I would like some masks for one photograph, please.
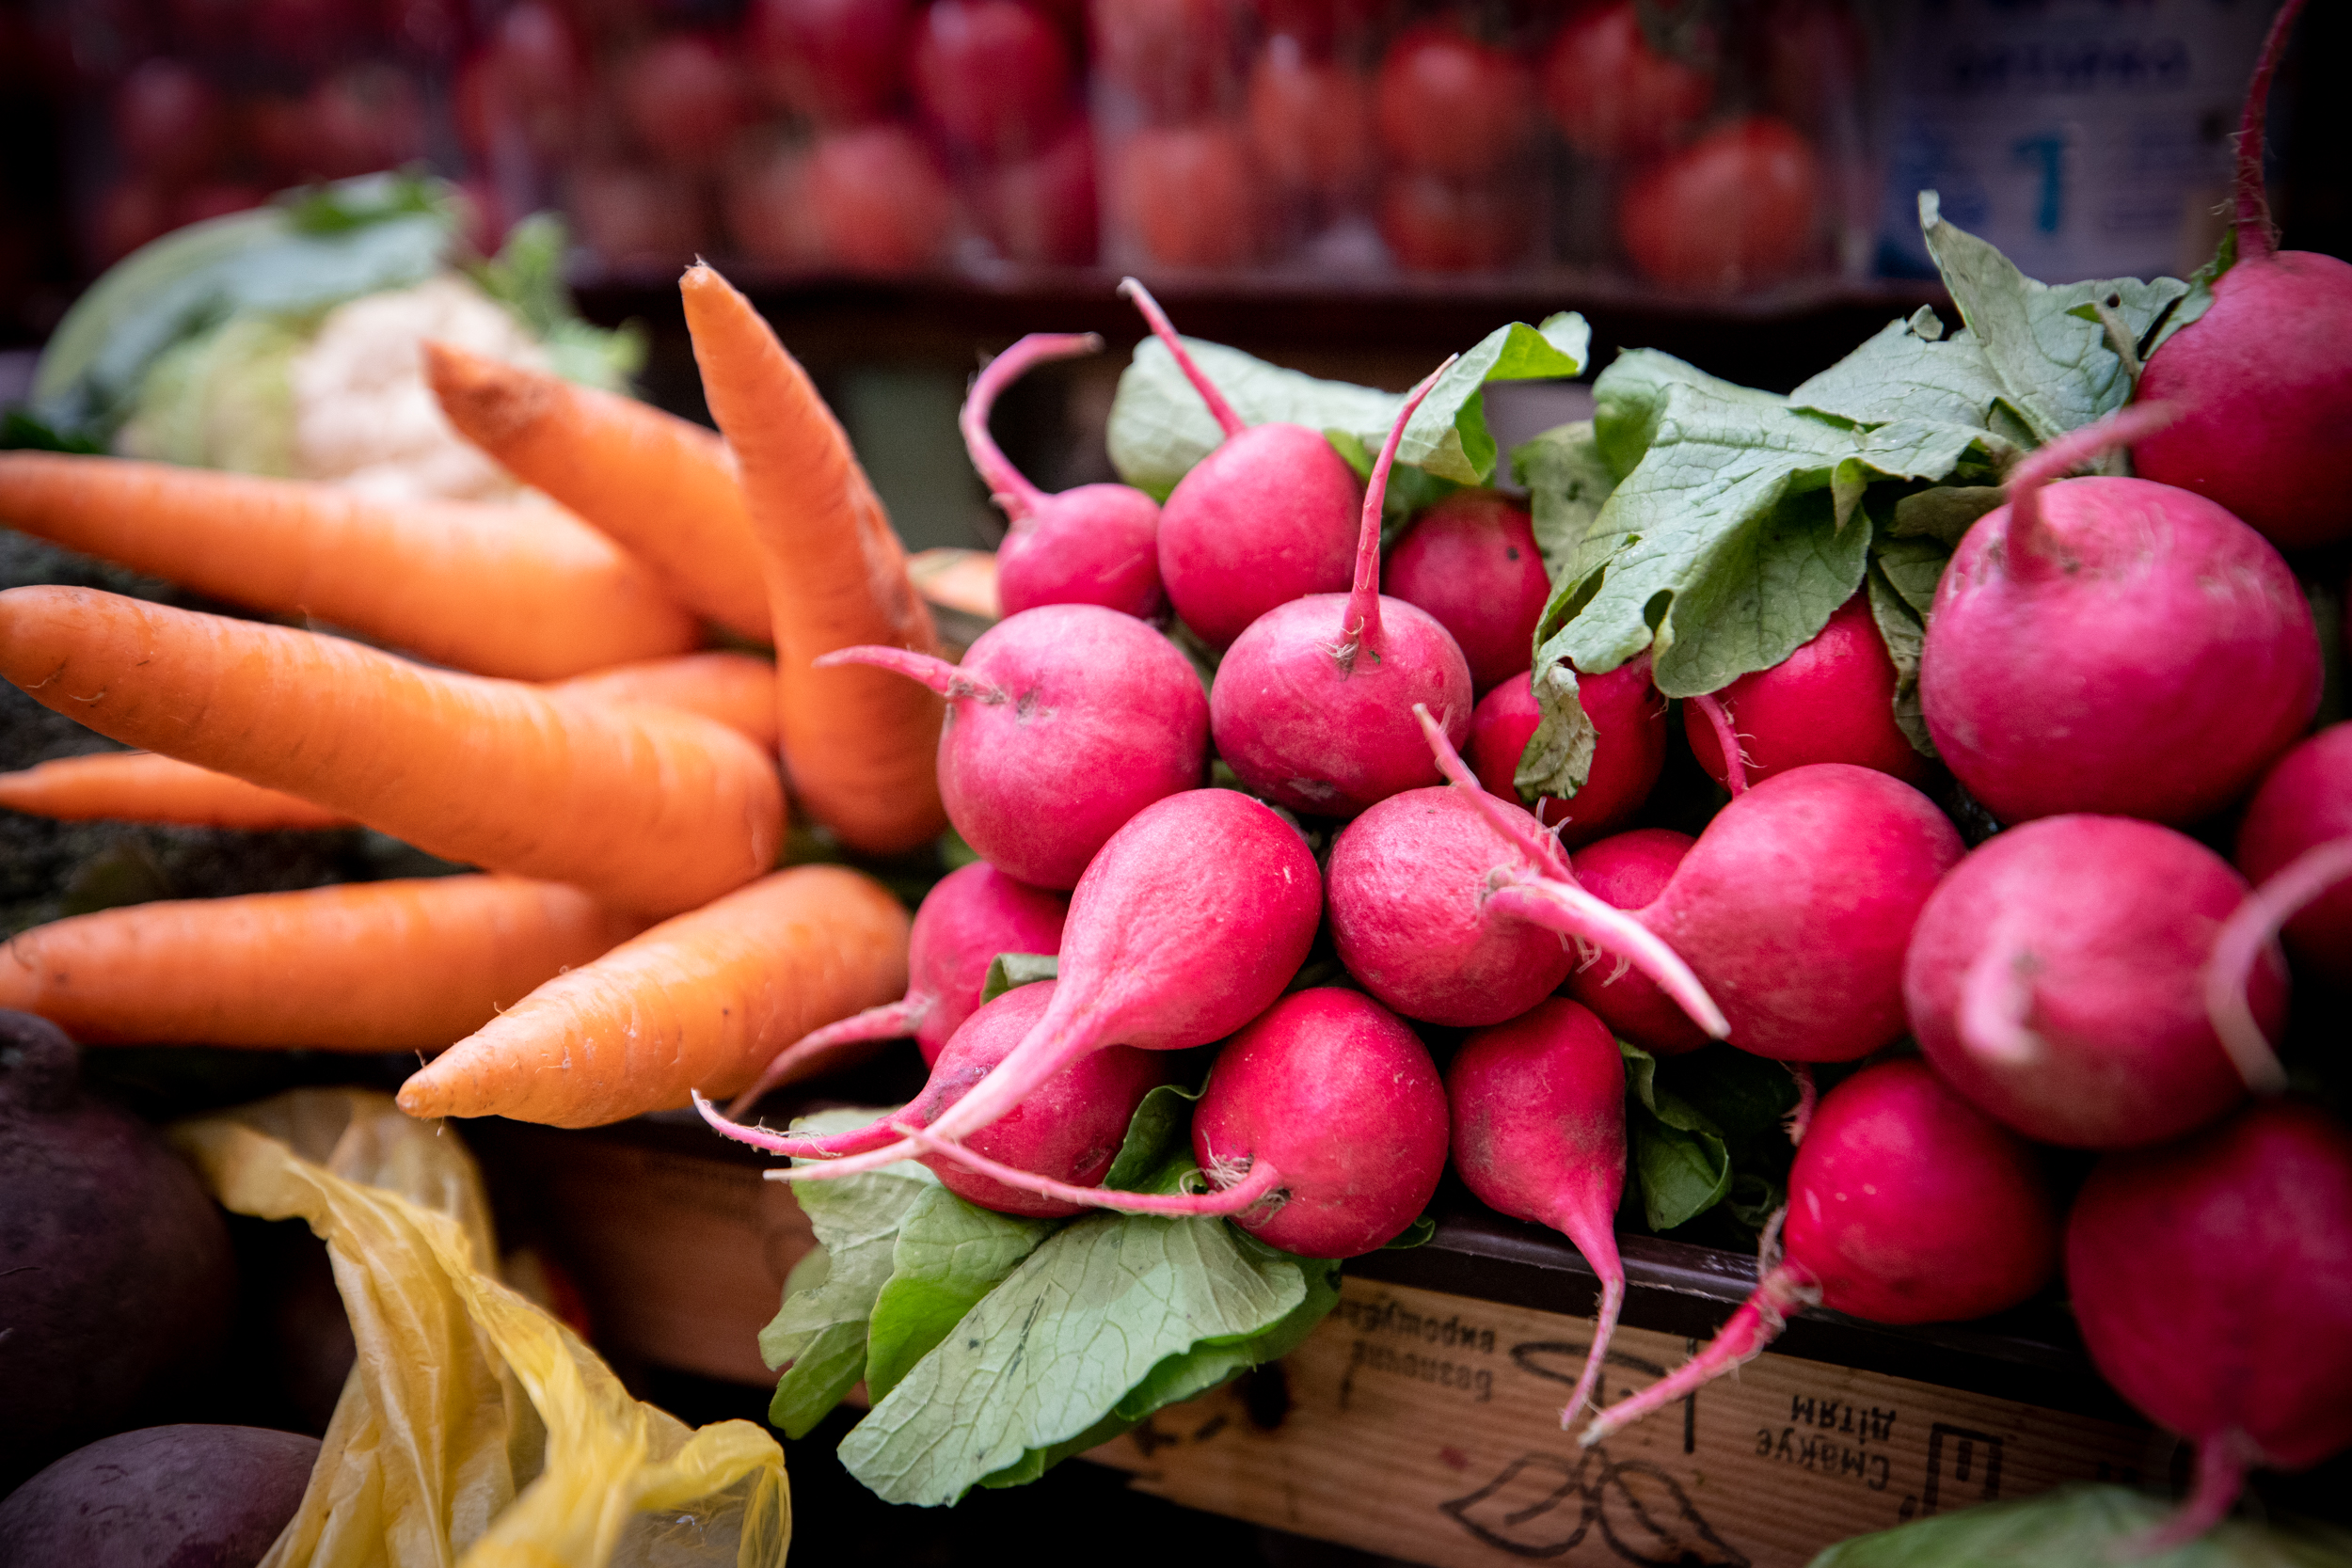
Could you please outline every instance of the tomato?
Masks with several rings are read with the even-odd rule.
[[[1728,122],[1682,150],[1629,173],[1618,198],[1620,239],[1634,266],[1645,278],[1673,288],[1728,292],[1775,282],[1798,271],[1817,254],[1823,180],[1812,144],[1783,120],[1759,116]]]
[[[856,272],[888,274],[918,270],[941,259],[955,214],[949,187],[918,137],[901,126],[879,125],[821,135],[809,156],[806,196],[826,261]]]
[[[194,223],[237,212],[251,210],[266,203],[270,193],[260,185],[230,181],[208,181],[189,186],[180,192],[172,204],[172,221],[175,226]]]
[[[1380,235],[1400,264],[1412,271],[1451,272],[1494,270],[1523,260],[1534,238],[1534,208],[1523,190],[1491,183],[1455,182],[1426,174],[1399,173],[1390,175],[1381,187],[1376,216]]]
[[[1251,69],[1248,96],[1248,118],[1252,144],[1272,180],[1284,186],[1325,194],[1343,193],[1363,184],[1371,174],[1375,152],[1371,90],[1362,77],[1343,63],[1311,56],[1295,37],[1279,35],[1269,40]]]
[[[396,48],[422,57],[442,61],[453,55],[466,39],[468,8],[463,0],[382,0],[380,29]]]
[[[1564,136],[1577,150],[1597,158],[1617,158],[1657,151],[1685,140],[1713,103],[1714,76],[1656,51],[1642,34],[1632,0],[1616,0],[1580,10],[1558,33],[1542,64],[1542,87],[1546,107]]]
[[[745,44],[756,79],[771,101],[829,125],[846,125],[888,117],[903,90],[906,44],[913,24],[913,0],[753,0],[745,17]]]
[[[263,51],[281,59],[314,68],[347,55],[371,30],[374,22],[373,8],[363,0],[251,0],[251,38]]]
[[[1259,208],[1251,149],[1240,133],[1221,125],[1148,128],[1131,136],[1118,151],[1111,200],[1120,229],[1152,263],[1173,267],[1230,267],[1253,260],[1261,249]]]
[[[692,167],[712,163],[753,115],[747,85],[728,51],[712,35],[682,31],[657,39],[621,65],[614,88],[624,118],[642,144],[660,159]]]
[[[1097,253],[1097,200],[1092,136],[1084,121],[1073,124],[1042,153],[982,174],[974,199],[981,228],[999,254],[1009,260],[1039,264],[1083,265],[1093,263]]]
[[[585,71],[574,35],[561,12],[542,0],[525,0],[505,12],[492,37],[461,64],[455,79],[453,112],[461,140],[477,158],[487,159],[508,135],[517,137],[524,150],[549,160],[571,150],[586,91]]]
[[[100,267],[109,265],[167,231],[172,226],[167,197],[156,182],[135,176],[116,182],[102,195],[89,217],[87,245],[91,260]]]
[[[1419,172],[1464,179],[1488,175],[1507,167],[1524,150],[1532,137],[1535,116],[1534,74],[1521,60],[1449,24],[1433,23],[1410,27],[1391,44],[1378,70],[1375,89],[1375,114],[1381,148],[1397,166]]]
[[[804,271],[821,266],[825,259],[823,241],[815,222],[809,193],[809,153],[806,148],[779,148],[759,154],[735,157],[722,189],[723,216],[737,249],[760,266],[786,271]]]
[[[144,62],[126,76],[113,98],[112,118],[116,142],[130,166],[163,181],[185,181],[218,165],[228,146],[228,118],[219,95],[204,76],[183,61],[156,57]]]
[[[582,166],[572,174],[567,211],[584,245],[609,266],[633,270],[675,267],[692,257],[705,244],[704,214],[692,182],[660,170],[609,164]]]
[[[1240,0],[1092,0],[1090,13],[1097,71],[1138,102],[1152,123],[1172,124],[1211,115],[1239,100],[1241,31]]]
[[[915,98],[929,119],[951,141],[969,151],[993,159],[1015,158],[1042,148],[1073,115],[1073,65],[1067,41],[1049,18],[1021,0],[934,0],[918,24],[910,63]]]
[[[1290,37],[1309,55],[1319,58],[1349,50],[1349,46],[1371,33],[1378,19],[1380,0],[1253,0],[1263,34],[1269,39]]]
[[[368,61],[318,79],[302,102],[298,130],[303,138],[297,164],[303,172],[332,180],[389,168],[422,156],[425,148],[426,112],[422,92],[414,78],[394,65]]]
[[[1760,33],[1764,46],[1764,84],[1772,111],[1810,132],[1860,113],[1859,96],[1868,74],[1868,41],[1863,27],[1845,0],[1775,0]]]

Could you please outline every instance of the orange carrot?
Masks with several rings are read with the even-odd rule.
[[[579,386],[548,373],[490,359],[429,341],[423,346],[428,377],[446,415],[457,431],[520,480],[552,497],[626,547],[656,573],[679,601],[745,638],[769,642],[770,621],[756,548],[732,458],[723,440],[704,427],[628,398]]]
[[[687,1102],[691,1089],[723,1098],[748,1085],[775,1051],[811,1029],[903,993],[907,976],[908,914],[877,881],[844,867],[809,865],[778,872],[707,906],[667,921],[592,962],[547,983],[409,1078],[398,1095],[401,1108],[416,1117],[498,1116],[566,1127],[596,1126]]]
[[[199,1043],[241,1047],[310,1047],[358,1052],[437,1051],[472,1032],[564,969],[588,963],[643,927],[644,921],[599,908],[574,887],[512,878],[471,876],[336,885],[294,892],[152,903],[99,911],[35,927],[0,945],[0,1007],[38,1013],[85,1043]]]
[[[596,531],[556,509],[450,501],[386,503],[326,485],[94,456],[10,451],[0,455],[0,523],[267,613],[302,614],[462,670],[523,679],[548,679],[687,650],[701,641],[695,622],[645,568]]]
[[[798,799],[851,848],[887,854],[921,844],[945,827],[934,763],[943,705],[929,689],[869,665],[814,670],[815,659],[844,647],[876,643],[934,653],[936,641],[929,610],[909,582],[905,556],[846,438],[806,375],[743,296],[709,267],[697,263],[682,279],[685,311],[709,404],[738,460],[753,525],[762,550],[777,654],[779,727],[786,768]]]
[[[448,859],[578,884],[610,905],[660,915],[698,905],[767,871],[781,841],[783,803],[773,763],[740,735],[701,716],[648,706],[596,705],[552,696],[529,685],[433,670],[338,638],[181,610],[87,590],[40,585],[0,592],[0,673],[46,705],[113,738],[296,795]]]
[[[0,807],[63,820],[112,819],[261,831],[326,829],[351,825],[349,818],[294,796],[153,752],[106,752],[51,761],[19,772],[0,773]],[[776,715],[772,665],[750,655],[713,652],[629,665],[546,686],[548,694],[596,703],[641,703],[694,712],[736,729],[766,752],[774,750]]]

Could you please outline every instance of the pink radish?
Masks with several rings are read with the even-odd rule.
[[[939,745],[939,782],[949,820],[974,849],[1012,877],[1041,888],[1071,889],[1110,835],[1152,801],[1199,786],[1204,776],[1208,705],[1191,664],[1172,642],[1135,617],[1090,605],[1051,605],[1003,620],[976,639],[961,666],[902,649],[861,645],[824,656],[818,667],[859,661],[905,673],[949,699]]]
[[[1157,539],[1162,584],[1180,619],[1212,646],[1224,649],[1264,611],[1302,595],[1344,591],[1350,584],[1362,489],[1354,471],[1319,432],[1285,422],[1246,427],[1225,398],[1198,368],[1150,293],[1131,277],[1121,284],[1201,397],[1227,438],[1180,480],[1163,506]]]
[[[1068,901],[1063,895],[1032,888],[981,862],[954,870],[933,886],[915,913],[909,940],[910,990],[902,1000],[871,1008],[810,1033],[776,1054],[755,1084],[730,1105],[729,1115],[737,1117],[776,1085],[812,1077],[855,1058],[858,1046],[913,1035],[927,1065],[935,1063],[945,1043],[978,1006],[989,968],[997,954],[1057,954]]]
[[[1666,703],[1652,685],[1647,651],[1616,669],[1599,675],[1578,674],[1578,698],[1596,733],[1595,751],[1586,783],[1571,799],[1543,798],[1536,803],[1546,825],[1558,829],[1562,844],[1572,849],[1617,830],[1640,809],[1658,781],[1666,752]],[[1516,771],[1541,720],[1529,673],[1521,671],[1489,690],[1473,710],[1467,758],[1484,785],[1500,799],[1518,802]]]
[[[1865,593],[1857,593],[1836,610],[1822,629],[1775,667],[1741,676],[1708,696],[1685,700],[1682,721],[1693,753],[1703,769],[1734,793],[1788,768],[1834,761],[1873,768],[1917,785],[1929,776],[1929,762],[1908,741],[1893,718],[1898,673],[1875,626]],[[1738,772],[1726,768],[1721,736],[1725,722],[1737,737]]]
[[[1382,1002],[1409,1018],[1462,1028],[1495,1023],[1523,1013],[1558,987],[1576,960],[1565,937],[1638,965],[1713,1034],[1724,1032],[1723,1017],[1681,958],[1635,919],[1612,908],[1578,884],[1565,857],[1528,813],[1481,789],[1424,708],[1418,712],[1428,743],[1451,784],[1393,795],[1356,819],[1333,840],[1327,870],[1330,927],[1337,953],[1349,974]]]
[[[796,1138],[737,1126],[698,1102],[707,1120],[728,1136],[783,1154],[848,1156],[780,1174],[796,1180],[871,1169],[964,1138],[1017,1106],[1036,1085],[1092,1052],[1117,1042],[1149,1050],[1185,1049],[1223,1037],[1267,1008],[1304,962],[1318,927],[1322,883],[1312,854],[1295,828],[1264,804],[1236,791],[1200,788],[1173,795],[1147,806],[1106,842],[1073,893],[1052,1006],[1025,1038],[970,1094],[948,1108],[929,1130],[932,1145],[917,1144],[886,1121],[825,1138]]]
[[[2263,187],[2264,127],[2270,81],[2303,0],[2291,0],[2278,10],[2249,89],[2237,141],[2235,261],[2213,282],[2213,302],[2202,317],[2178,332],[2151,356],[2138,386],[2139,398],[2176,403],[2184,412],[2173,425],[2138,439],[2132,451],[2136,470],[2144,478],[2191,490],[2223,507],[2284,549],[2314,546],[2352,537],[2352,448],[2342,437],[2352,425],[2352,263],[2322,253],[2279,250]]]
[[[1549,584],[1526,507],[1492,490],[1468,489],[1450,494],[1422,513],[1390,552],[1386,572],[1391,594],[1427,612],[1452,635],[1467,661],[1474,689],[1481,694],[1530,668],[1535,628],[1549,596]]]
[[[2018,1305],[2041,1290],[2056,1271],[2059,1222],[2030,1148],[1960,1099],[1923,1062],[1907,1058],[1865,1069],[1823,1095],[1790,1171],[1781,1256],[1764,1266],[1756,1289],[1708,1346],[1670,1375],[1602,1412],[1581,1436],[1589,1447],[1761,1354],[1798,1307],[1817,1305],[1880,1323],[1911,1324],[1974,1318]]]
[[[2026,457],[2010,474],[2010,502],[1971,528],[1941,578],[1924,641],[1919,689],[1927,725],[1944,761],[1972,794],[2005,823],[2075,811],[2188,823],[2225,804],[2249,785],[2310,722],[2320,694],[2321,662],[2311,612],[2292,575],[2273,546],[2211,500],[2143,479],[2089,478],[2045,483],[2108,449],[2160,427],[2169,411],[2142,404],[2060,437]]]
[[[1114,1045],[1087,1054],[1040,1084],[1021,1103],[969,1139],[972,1151],[1013,1169],[1081,1188],[1094,1187],[1109,1173],[1142,1097],[1165,1080],[1168,1061],[1164,1054]],[[926,1129],[971,1090],[1030,1032],[1047,1009],[1058,982],[1045,981],[1016,988],[974,1012],[947,1042],[922,1094],[894,1119]],[[972,1203],[1001,1212],[1041,1219],[1080,1213],[1085,1205],[1038,1194],[977,1173],[952,1157],[926,1153],[920,1157],[950,1190]]]
[[[1381,510],[1387,481],[1405,427],[1451,358],[1406,397],[1379,452],[1364,499],[1353,592],[1315,594],[1274,606],[1232,642],[1209,691],[1211,727],[1218,753],[1253,792],[1278,805],[1322,816],[1348,817],[1402,790],[1437,782],[1438,775],[1413,714],[1422,705],[1440,714],[1450,741],[1458,745],[1469,734],[1472,705],[1470,677],[1461,653],[1445,628],[1424,610],[1379,593]]]
[[[1579,964],[1569,974],[1562,991],[1597,1015],[1613,1033],[1657,1055],[1680,1054],[1706,1045],[1708,1037],[1648,976],[1629,968],[1598,961]],[[1635,911],[1648,905],[1662,892],[1695,841],[1689,835],[1664,829],[1645,829],[1616,834],[1585,847],[1574,858],[1575,874],[1586,890],[1613,907]]]
[[[1613,1228],[1626,1177],[1625,1074],[1622,1054],[1607,1024],[1574,1002],[1553,999],[1507,1022],[1474,1033],[1462,1043],[1446,1074],[1454,1167],[1479,1200],[1509,1217],[1545,1224],[1568,1236],[1599,1278],[1601,1290],[1595,1332],[1584,1368],[1561,1418],[1564,1431],[1581,1415],[1599,1380],[1625,1291],[1625,1276]]]
[[[999,594],[1005,615],[1049,604],[1093,604],[1149,620],[1164,608],[1158,563],[1158,507],[1147,494],[1122,483],[1094,483],[1050,495],[1038,490],[1005,456],[989,433],[989,416],[1001,390],[1039,363],[1101,351],[1102,340],[1094,335],[1030,334],[998,356],[975,379],[959,421],[971,461],[1011,525],[997,552]]]
[[[2249,879],[2265,889],[2290,863],[2331,842],[2352,837],[2352,721],[2332,725],[2291,749],[2267,774],[2249,807],[2237,839],[2236,864]],[[2282,934],[2289,954],[2310,974],[2336,987],[2352,989],[2352,887],[2337,886],[2287,920]]]
[[[2137,1546],[2152,1554],[2194,1540],[2227,1514],[2253,1465],[2300,1470],[2352,1444],[2352,1139],[2331,1117],[2308,1106],[2266,1101],[2186,1141],[2105,1158],[2077,1196],[2065,1231],[2065,1269],[2075,1317],[2093,1362],[2118,1391],[2154,1421],[2198,1443],[2196,1489],[2180,1512]]]

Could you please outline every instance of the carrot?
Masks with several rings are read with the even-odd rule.
[[[387,503],[326,485],[96,456],[12,451],[0,455],[0,523],[265,613],[306,615],[443,664],[517,679],[548,679],[691,649],[701,640],[696,623],[644,567],[592,527],[553,509],[450,501]]]
[[[0,673],[46,705],[110,737],[301,797],[448,859],[580,885],[607,904],[660,915],[692,907],[751,880],[771,865],[781,837],[783,804],[773,763],[742,736],[701,716],[647,706],[600,705],[555,697],[528,685],[430,669],[338,638],[187,611],[93,591],[37,585],[0,593]]]
[[[328,829],[351,825],[349,818],[294,796],[154,752],[106,752],[51,761],[19,772],[0,773],[0,807],[62,820],[112,819],[261,831]],[[629,665],[548,685],[548,694],[600,704],[638,703],[698,713],[738,731],[764,751],[774,751],[776,719],[772,668],[766,660],[744,655],[714,652]]]
[[[930,612],[910,583],[905,556],[840,427],[804,373],[745,298],[709,267],[697,263],[683,276],[685,311],[709,404],[738,460],[755,533],[761,547],[777,654],[779,728],[786,768],[797,798],[850,847],[874,853],[899,852],[930,839],[945,826],[934,765],[943,705],[927,688],[868,665],[816,670],[814,660],[847,646],[880,643],[933,654],[937,645]]]
[[[765,644],[771,636],[758,555],[732,457],[722,438],[703,427],[644,404],[428,341],[423,346],[428,377],[444,412],[456,430],[517,478],[552,497],[640,558],[682,603],[738,634]]]
[[[594,1126],[687,1102],[691,1089],[723,1099],[748,1085],[777,1049],[814,1028],[904,993],[909,915],[877,881],[845,867],[809,865],[778,872],[707,906],[665,922],[585,966],[549,981],[409,1078],[397,1096],[402,1109],[418,1117],[498,1116],[566,1127]]]
[[[437,1051],[472,1032],[567,967],[584,965],[643,927],[644,921],[599,908],[576,888],[513,878],[469,876],[335,885],[301,891],[151,903],[72,917],[21,933],[0,947],[0,1007],[38,1013],[86,1043],[199,1043],[241,1047],[310,1047],[356,1052]]]

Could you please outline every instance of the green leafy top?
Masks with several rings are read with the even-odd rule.
[[[2022,1568],[2133,1560],[2141,1568],[2324,1568],[2352,1560],[2352,1532],[2317,1522],[2227,1520],[2185,1544],[2156,1555],[2130,1556],[2126,1548],[2164,1521],[2173,1505],[2131,1487],[2074,1482],[2026,1498],[1982,1504],[1851,1539],[1821,1551],[1808,1568],[1979,1568],[1998,1563]]]
[[[1580,315],[1561,312],[1536,327],[1516,323],[1495,330],[1459,358],[1429,394],[1406,430],[1396,462],[1460,485],[1485,483],[1495,472],[1498,450],[1485,420],[1483,390],[1488,381],[1570,377],[1581,373],[1589,355],[1589,327]],[[1165,345],[1147,337],[1120,379],[1106,436],[1112,461],[1122,480],[1163,499],[1190,468],[1223,441],[1223,434]],[[1291,422],[1330,434],[1343,451],[1359,457],[1381,445],[1406,396],[1286,370],[1223,345],[1185,338],[1194,359],[1248,424]]]

